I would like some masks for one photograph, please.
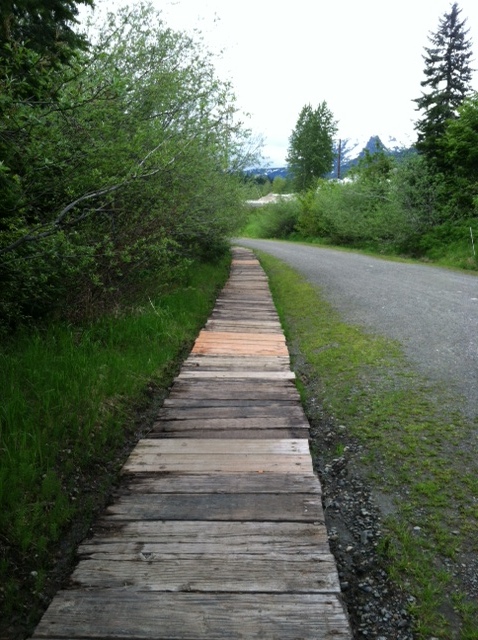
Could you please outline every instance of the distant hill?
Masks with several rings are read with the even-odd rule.
[[[348,140],[342,141],[341,156],[341,169],[340,173],[342,177],[365,156],[366,151],[373,154],[381,150],[388,155],[394,157],[398,160],[414,152],[414,148],[401,146],[394,138],[389,138],[385,145],[377,134],[370,137],[366,144],[362,144]],[[338,147],[336,150],[334,165],[328,177],[337,177],[338,171]]]
[[[288,166],[282,167],[277,167],[255,168],[247,171],[247,175],[248,174],[255,178],[262,178],[270,180],[272,182],[274,178],[279,177],[286,178],[289,173]]]
[[[342,141],[341,146],[341,169],[340,174],[343,178],[349,170],[364,156],[367,149],[372,155],[381,149],[388,155],[391,155],[398,160],[414,152],[414,147],[405,147],[392,138],[387,139],[387,144],[384,144],[378,135],[374,135],[369,138],[367,142],[347,140]],[[269,180],[272,182],[275,177],[287,178],[289,174],[289,170],[287,166],[282,167],[275,167],[255,168],[248,171],[247,173],[257,179]],[[334,165],[332,170],[328,175],[329,178],[337,177],[338,171],[338,146],[335,155]]]

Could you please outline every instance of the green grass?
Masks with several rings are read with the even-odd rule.
[[[143,303],[120,315],[106,317],[80,327],[59,324],[16,336],[0,350],[0,387],[2,391],[0,414],[0,593],[3,616],[34,616],[35,603],[22,604],[25,572],[37,593],[41,591],[45,576],[51,565],[51,554],[74,521],[88,521],[95,498],[90,492],[104,493],[115,478],[115,464],[133,427],[135,409],[147,402],[146,392],[168,388],[181,356],[187,354],[198,331],[210,313],[217,291],[227,277],[228,259],[216,265],[194,265],[189,274],[187,284],[151,300],[146,298]]]
[[[332,416],[334,424],[347,425],[347,431],[360,447],[353,461],[354,471],[364,477],[375,491],[388,494],[395,505],[394,511],[384,522],[384,535],[381,547],[391,577],[414,596],[413,613],[416,621],[417,637],[476,640],[478,636],[478,605],[466,596],[463,587],[453,574],[453,569],[478,553],[478,466],[474,449],[476,424],[471,424],[456,408],[460,400],[449,396],[446,389],[426,383],[409,366],[398,344],[380,336],[368,334],[357,327],[345,324],[323,298],[319,290],[306,283],[296,272],[270,256],[260,253],[260,259],[270,278],[271,289],[283,323],[300,379],[300,386],[311,420],[317,422],[319,433],[321,415]],[[335,448],[329,456],[338,455]],[[326,445],[318,442],[319,449]]]

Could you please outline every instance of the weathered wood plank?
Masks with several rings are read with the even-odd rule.
[[[246,327],[248,331],[256,327],[257,333],[272,332],[280,332],[282,335],[282,328],[280,322],[275,320],[271,320],[259,322],[260,321],[255,322],[249,319],[245,320],[234,319],[230,320],[213,319],[209,318],[206,323],[206,327],[217,327],[219,328],[227,326],[234,327],[235,330],[245,331]]]
[[[323,517],[320,496],[303,494],[177,494],[145,494],[147,495],[135,494],[128,496],[120,496],[118,500],[107,508],[109,518],[123,520],[193,520],[266,521],[311,522],[323,521]]]
[[[268,417],[224,418],[212,418],[199,419],[195,418],[179,420],[161,420],[154,423],[153,429],[147,437],[154,437],[154,431],[163,431],[187,429],[187,430],[194,429],[200,430],[205,429],[217,429],[221,430],[236,429],[241,429],[245,430],[254,429],[281,429],[292,428],[309,430],[309,425],[304,415],[299,420],[294,416],[281,416]],[[309,437],[305,435],[301,437]]]
[[[167,399],[172,400],[182,398],[192,400],[223,399],[268,400],[272,401],[277,400],[281,401],[286,400],[300,400],[300,396],[292,381],[286,380],[280,381],[276,384],[272,385],[268,382],[264,382],[256,381],[252,382],[247,380],[233,381],[226,380],[220,385],[211,384],[208,380],[200,380],[178,380],[171,390]]]
[[[148,435],[149,438],[153,437],[169,439],[173,438],[182,438],[186,437],[196,439],[204,439],[220,437],[224,439],[269,439],[276,438],[278,439],[295,437],[306,438],[309,434],[307,430],[294,428],[278,429],[263,429],[259,430],[249,429],[241,431],[237,430],[199,429],[188,429],[187,425],[191,421],[182,421],[178,424],[182,425],[180,429],[170,429],[166,431],[162,431],[158,430]]]
[[[213,311],[210,317],[212,321],[217,319],[224,320],[237,320],[261,322],[264,321],[271,321],[278,322],[279,320],[278,314],[265,308],[259,309],[253,305],[248,305],[245,307],[238,305],[227,306],[218,307]]]
[[[311,557],[302,560],[264,558],[258,555],[237,557],[228,554],[226,549],[224,554],[218,556],[206,555],[194,557],[176,557],[170,558],[142,552],[134,555],[129,559],[119,556],[109,559],[84,559],[73,573],[72,580],[76,588],[81,586],[87,588],[139,588],[143,591],[222,592],[238,593],[242,592],[265,593],[283,592],[304,593],[338,593],[340,589],[334,561],[331,555]]]
[[[181,593],[175,594],[134,591],[119,589],[96,589],[89,591],[62,591],[52,603],[32,638],[90,638],[103,639],[107,637],[120,638],[130,637],[140,640],[249,640],[254,637],[263,640],[351,640],[348,625],[339,596],[334,594],[209,594]]]
[[[289,407],[295,407],[300,406],[299,398],[286,397],[271,399],[249,398],[236,398],[232,397],[226,398],[189,398],[184,395],[179,396],[166,398],[163,402],[163,409],[209,408],[214,409],[223,407],[232,408],[253,408],[267,407],[270,409],[282,409],[282,411],[287,411]]]
[[[223,379],[237,379],[235,380],[246,379],[273,380],[295,380],[295,373],[291,371],[266,371],[242,370],[230,371],[210,370],[206,371],[200,370],[182,370],[177,377],[177,380],[194,378]]]
[[[164,407],[158,411],[158,419],[163,419],[167,420],[224,418],[226,419],[235,418],[259,417],[268,418],[279,417],[287,412],[288,417],[303,423],[304,417],[302,408],[298,405],[292,404],[287,406],[286,411],[282,405],[275,404],[255,406],[255,405],[246,404],[242,406],[197,407],[176,407],[172,408]]]
[[[316,476],[264,474],[257,475],[233,474],[196,475],[192,477],[188,475],[171,475],[159,476],[154,474],[134,476],[126,478],[124,485],[126,492],[143,493],[179,494],[184,493],[223,493],[227,494],[234,493],[250,493],[298,494],[303,493],[317,496],[321,495],[321,486]]]
[[[144,472],[148,473],[159,472],[167,473],[177,472],[193,474],[230,473],[270,473],[295,474],[300,473],[312,475],[313,471],[310,455],[299,455],[295,456],[285,455],[224,454],[210,455],[206,457],[196,456],[149,454],[138,456],[132,454],[125,464],[122,470],[123,474]]]
[[[231,554],[251,554],[269,552],[273,555],[281,556],[291,554],[296,556],[329,553],[328,540],[325,529],[320,522],[313,523],[283,522],[175,521],[149,521],[113,522],[105,517],[96,528],[96,535],[82,544],[79,549],[80,555],[100,552],[111,544],[118,548],[133,549],[137,552],[163,552],[167,554],[198,553],[223,553],[225,548],[230,550]]]
[[[174,454],[179,455],[185,455],[204,456],[224,454],[230,455],[241,454],[268,455],[306,455],[310,453],[308,440],[294,439],[270,440],[251,441],[242,439],[236,441],[232,440],[214,439],[198,442],[187,439],[173,440],[149,439],[145,438],[139,441],[131,455],[135,456],[152,455],[158,456]]]
[[[214,552],[197,551],[197,546],[183,545],[174,552],[165,552],[163,544],[152,542],[146,543],[117,541],[113,540],[104,541],[98,540],[98,544],[82,547],[79,552],[80,560],[76,575],[72,576],[73,581],[87,582],[84,577],[80,577],[83,563],[90,561],[98,563],[97,571],[101,571],[101,563],[147,563],[159,565],[164,561],[168,563],[174,562],[175,566],[184,561],[190,563],[188,572],[193,576],[197,574],[208,575],[203,564],[211,562],[211,571],[215,571],[214,562],[223,564],[222,572],[229,564],[229,570],[225,580],[231,579],[234,569],[242,564],[238,571],[246,571],[250,575],[258,572],[258,566],[250,569],[249,565],[257,562],[262,564],[268,580],[271,574],[280,573],[285,567],[286,571],[303,571],[305,562],[316,566],[313,573],[317,570],[321,571],[323,562],[333,562],[333,555],[326,549],[322,553],[315,549],[309,552],[293,553],[291,549],[281,552],[272,552],[264,545],[254,551],[244,550],[232,553],[227,543],[217,547]],[[226,588],[222,585],[216,590],[233,592],[245,590],[233,586]],[[315,579],[307,569],[304,573],[312,583],[311,592],[315,592]],[[260,591],[276,591],[273,589],[260,589]],[[98,581],[89,585],[101,586]],[[334,591],[335,583],[329,585]],[[172,588],[167,590],[173,591],[178,589]],[[193,565],[199,566],[196,570]],[[290,590],[284,587],[283,591]],[[91,570],[91,563],[88,570]],[[112,570],[117,573],[117,569]]]

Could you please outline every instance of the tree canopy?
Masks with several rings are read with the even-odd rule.
[[[41,54],[57,57],[64,61],[68,57],[66,52],[86,45],[86,39],[73,28],[77,21],[78,5],[92,5],[94,0],[51,0],[39,2],[32,0],[2,0],[0,8],[0,40],[2,44],[0,55],[5,56],[8,50],[5,45],[12,47],[27,47]]]
[[[455,2],[449,11],[440,19],[437,31],[429,36],[431,46],[425,48],[424,58],[425,66],[424,72],[425,78],[420,84],[425,90],[415,102],[422,115],[416,124],[418,135],[417,150],[431,160],[440,164],[442,157],[440,143],[448,121],[457,117],[459,107],[471,92],[472,71],[470,61],[472,56],[471,42],[467,37],[469,32],[465,27],[466,20],[460,20],[461,10]]]
[[[165,285],[187,261],[207,256],[213,257],[227,246],[226,240],[240,219],[242,203],[237,172],[253,163],[254,147],[248,130],[239,121],[231,87],[217,78],[212,59],[201,43],[167,27],[150,4],[121,9],[107,18],[96,32],[95,41],[87,50],[77,49],[68,62],[43,67],[39,80],[43,99],[19,95],[20,73],[5,73],[1,76],[2,106],[0,117],[0,285],[3,295],[0,305],[0,325],[15,323],[25,317],[37,317],[53,309],[85,311],[96,300],[117,299],[123,290],[153,276]],[[14,55],[33,61],[43,54],[18,47]],[[4,60],[4,71],[15,66]]]
[[[334,156],[333,139],[338,127],[332,113],[324,100],[315,110],[310,104],[304,106],[299,115],[296,126],[289,139],[289,147],[287,161],[295,183],[295,188],[300,191],[304,191],[312,187],[318,179],[328,173],[332,168]]]

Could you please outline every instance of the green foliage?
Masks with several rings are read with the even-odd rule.
[[[472,183],[476,188],[478,184],[478,93],[463,102],[458,111],[458,118],[449,122],[445,134],[443,144],[447,166],[453,169],[457,176],[464,177]]]
[[[318,239],[322,242],[359,248],[381,253],[408,255],[434,261],[441,264],[469,269],[478,269],[478,262],[473,254],[470,233],[470,225],[476,238],[478,231],[474,206],[467,210],[472,214],[464,218],[467,209],[462,209],[462,216],[457,216],[457,200],[451,196],[451,177],[437,172],[424,155],[411,154],[397,163],[381,153],[367,154],[345,181],[322,180],[318,182],[318,187],[297,195],[293,200],[270,205],[251,214],[244,234],[254,237]],[[467,185],[461,177],[463,199],[471,190],[472,180]]]
[[[401,211],[405,224],[408,228],[411,239],[417,238],[431,227],[439,223],[442,215],[441,208],[445,196],[444,177],[434,169],[423,155],[412,155],[399,165],[393,177],[392,186],[392,191],[394,199]]]
[[[392,200],[390,179],[394,166],[393,160],[380,151],[374,154],[367,153],[351,173],[352,178],[343,183],[332,181],[321,181],[317,190],[312,190],[300,198],[302,207],[297,226],[298,231],[306,237],[323,237],[334,243],[377,247],[386,242],[397,242],[399,216],[395,204]]]
[[[216,78],[212,58],[197,41],[166,27],[151,5],[140,5],[120,10],[96,30],[95,41],[88,52],[77,51],[67,65],[46,66],[41,75],[43,101],[18,99],[21,80],[16,71],[18,64],[40,65],[41,54],[19,46],[13,59],[3,62],[0,120],[0,280],[4,294],[0,309],[0,324],[11,327],[26,317],[38,317],[53,310],[60,314],[76,315],[108,304],[153,275],[167,284],[193,258],[218,255],[226,249],[226,239],[242,221],[242,192],[236,175],[253,160],[249,133],[237,120],[231,87]]]
[[[288,177],[284,178],[280,176],[276,176],[273,180],[272,187],[272,192],[278,194],[283,194],[288,193],[292,190],[292,186],[291,181]]]
[[[425,78],[421,84],[426,90],[416,101],[418,109],[424,113],[415,126],[418,132],[417,149],[440,168],[443,163],[443,154],[441,143],[448,121],[457,117],[457,110],[471,91],[472,70],[470,66],[470,60],[472,56],[471,43],[467,38],[468,31],[465,27],[466,20],[460,21],[460,10],[455,2],[449,12],[444,14],[440,20],[437,32],[430,36],[431,47],[425,48]]]
[[[296,191],[306,191],[314,186],[319,178],[329,172],[332,166],[334,155],[333,138],[337,129],[337,125],[330,110],[324,100],[315,110],[310,104],[303,107],[300,113],[296,126],[289,139],[289,148],[287,160],[293,179]]]
[[[418,253],[436,263],[451,266],[474,270],[478,269],[478,217],[462,220],[450,220],[431,228],[419,238],[417,247]]]
[[[188,349],[210,312],[217,291],[227,278],[229,261],[228,256],[215,266],[195,263],[185,272],[182,285],[167,293],[161,292],[161,283],[151,283],[134,304],[91,322],[79,324],[54,323],[41,330],[19,332],[0,346],[0,386],[2,393],[0,412],[0,585],[0,636],[5,631],[10,615],[32,625],[42,603],[42,590],[25,590],[25,580],[31,584],[31,572],[41,573],[51,570],[59,540],[64,540],[70,530],[84,536],[90,524],[90,502],[99,500],[116,478],[128,433],[132,431],[135,407],[149,400],[145,394],[148,389],[163,393],[170,383],[184,350]]]
[[[444,135],[441,141],[441,149],[443,153],[447,201],[448,217],[454,219],[467,218],[476,212],[476,199],[478,195],[478,96],[476,95],[466,100],[458,109],[458,117],[448,122]]]
[[[295,199],[289,200],[280,200],[276,203],[267,205],[253,209],[249,215],[248,221],[242,232],[245,236],[261,238],[273,238],[284,239],[290,236],[295,231],[300,209],[299,202]]]
[[[344,324],[318,290],[281,262],[261,253],[261,262],[267,272],[274,299],[289,340],[298,354],[294,366],[302,387],[302,395],[317,439],[313,444],[320,452],[321,461],[336,458],[336,452],[323,436],[323,423],[330,432],[334,425],[344,425],[358,454],[349,456],[349,469],[367,478],[372,492],[387,498],[389,515],[383,518],[383,535],[379,549],[384,556],[384,565],[391,579],[415,597],[410,607],[416,623],[416,637],[425,640],[435,637],[450,639],[476,638],[478,607],[472,593],[465,594],[459,575],[463,554],[475,553],[478,512],[475,505],[470,505],[470,495],[477,495],[477,463],[471,443],[475,438],[476,425],[451,407],[460,406],[461,400],[442,387],[428,384],[409,368],[397,344],[380,336],[365,333],[358,327]]]
[[[7,58],[14,57],[13,49],[24,46],[42,55],[44,61],[48,59],[50,63],[58,61],[66,62],[76,48],[83,48],[86,44],[86,39],[73,28],[78,14],[77,5],[93,5],[93,0],[50,0],[46,2],[31,2],[31,0],[3,0],[0,7],[0,58]],[[32,79],[31,75],[27,74],[28,79]]]

